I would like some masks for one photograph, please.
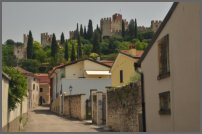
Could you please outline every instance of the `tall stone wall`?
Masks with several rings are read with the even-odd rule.
[[[107,127],[109,127],[113,129],[114,131],[129,132],[135,132],[142,131],[142,120],[141,116],[142,114],[141,95],[141,86],[140,82],[136,83],[132,83],[123,87],[118,88],[114,89],[109,89],[111,90],[107,91],[107,120],[106,118]]]
[[[77,94],[79,95],[74,95],[64,96],[64,115],[74,118],[81,120],[87,119],[86,118],[86,107],[85,103],[86,99],[85,94]]]

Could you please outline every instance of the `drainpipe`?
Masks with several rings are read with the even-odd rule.
[[[146,132],[146,123],[145,110],[145,106],[144,91],[144,76],[142,72],[138,71],[138,67],[139,69],[141,65],[137,63],[134,63],[134,67],[136,72],[139,74],[140,74],[141,78],[141,90],[142,88],[141,92],[141,96],[142,100],[141,98],[142,102],[142,112],[143,126],[143,132]]]

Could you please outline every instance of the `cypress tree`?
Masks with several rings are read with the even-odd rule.
[[[60,42],[60,44],[64,45],[65,41],[64,37],[64,33],[62,31]]]
[[[135,32],[135,23],[133,19],[131,21],[130,19],[129,28],[128,26],[129,34],[132,38],[133,36],[134,38]]]
[[[78,38],[79,31],[78,27],[78,23],[77,22],[76,34],[75,40],[76,39]]]
[[[52,41],[51,46],[51,56],[54,57],[55,57],[58,49],[58,47],[55,34],[53,33]]]
[[[89,39],[91,39],[93,35],[93,31],[92,20],[89,20],[88,27],[87,35],[87,39],[91,40]]]
[[[82,53],[81,44],[80,35],[78,35],[77,42],[78,42],[77,51],[77,55],[78,59],[82,58]]]
[[[75,59],[75,52],[74,45],[72,43],[72,48],[71,57],[71,61],[75,61],[76,57]]]
[[[68,62],[69,57],[68,52],[68,44],[66,40],[65,45],[65,58]]]
[[[123,19],[122,22],[122,37],[125,37],[125,24]]]
[[[32,59],[33,57],[33,42],[32,33],[30,30],[29,32],[27,46],[27,57],[28,59]]]
[[[82,24],[80,26],[80,36],[84,36],[84,34]]]
[[[87,38],[86,25],[85,27],[84,25],[84,38],[87,39]]]
[[[134,37],[137,38],[137,22],[135,18],[135,22],[134,33]]]
[[[96,29],[93,36],[93,52],[94,52],[98,54],[100,53],[100,45],[99,47],[100,43],[100,35],[98,31]]]

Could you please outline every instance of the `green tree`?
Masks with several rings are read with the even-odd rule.
[[[125,24],[123,19],[122,22],[122,37],[125,37]]]
[[[137,25],[137,20],[135,18],[135,22],[134,33],[134,37],[137,38],[137,32],[138,34]]]
[[[93,36],[93,52],[96,53],[100,54],[100,35],[98,31],[96,29]]]
[[[84,26],[84,38],[87,39],[87,35],[86,26]]]
[[[82,51],[81,44],[80,35],[78,35],[78,39],[77,40],[78,44],[77,49],[77,55],[78,59],[82,58]]]
[[[68,44],[66,40],[65,47],[65,58],[68,62],[69,57],[68,52]]]
[[[135,36],[135,21],[132,19],[131,18],[128,28],[129,36],[132,38],[136,37]]]
[[[15,43],[12,39],[8,39],[5,43],[7,45],[11,45],[11,46],[15,45]]]
[[[96,58],[99,57],[99,54],[95,53],[91,53],[90,55],[90,59],[94,60],[98,59]]]
[[[39,70],[40,64],[38,60],[34,59],[23,59],[19,60],[19,66],[28,71],[33,72],[31,73],[35,73],[39,72]]]
[[[14,66],[18,65],[17,64],[17,59],[15,55],[14,54],[14,47],[10,45],[2,45],[2,61],[3,65],[15,67]]]
[[[27,92],[27,81],[24,75],[23,75],[17,70],[15,68],[3,66],[3,70],[11,79],[9,83],[8,98],[8,107],[9,111],[14,110],[16,108],[17,104],[22,103],[23,99]]]
[[[46,58],[46,54],[42,48],[41,44],[39,42],[35,41],[34,40],[33,47],[33,52],[34,50],[33,55],[33,59],[37,59],[38,61],[42,63],[45,62]]]
[[[52,41],[51,48],[51,56],[54,57],[56,56],[58,49],[58,47],[55,34],[53,33]]]
[[[27,57],[28,59],[32,59],[33,57],[33,42],[32,33],[30,30],[29,32],[27,46]]]
[[[64,45],[65,41],[64,33],[62,32],[60,40],[60,44]]]
[[[88,27],[87,35],[87,39],[91,40],[93,36],[93,29],[92,20],[89,20]]]
[[[75,61],[76,59],[75,55],[75,51],[74,44],[72,44],[71,59],[71,61]]]
[[[80,36],[84,36],[84,33],[83,28],[81,23],[80,28]]]
[[[93,49],[93,45],[91,44],[85,44],[84,47],[84,55],[89,56]]]

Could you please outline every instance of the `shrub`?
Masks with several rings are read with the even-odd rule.
[[[22,102],[23,101],[23,97],[26,95],[27,91],[27,81],[23,74],[22,74],[17,70],[16,69],[11,67],[3,66],[3,70],[11,79],[9,84],[8,97],[8,107],[9,111],[10,111],[16,108],[17,104]]]

